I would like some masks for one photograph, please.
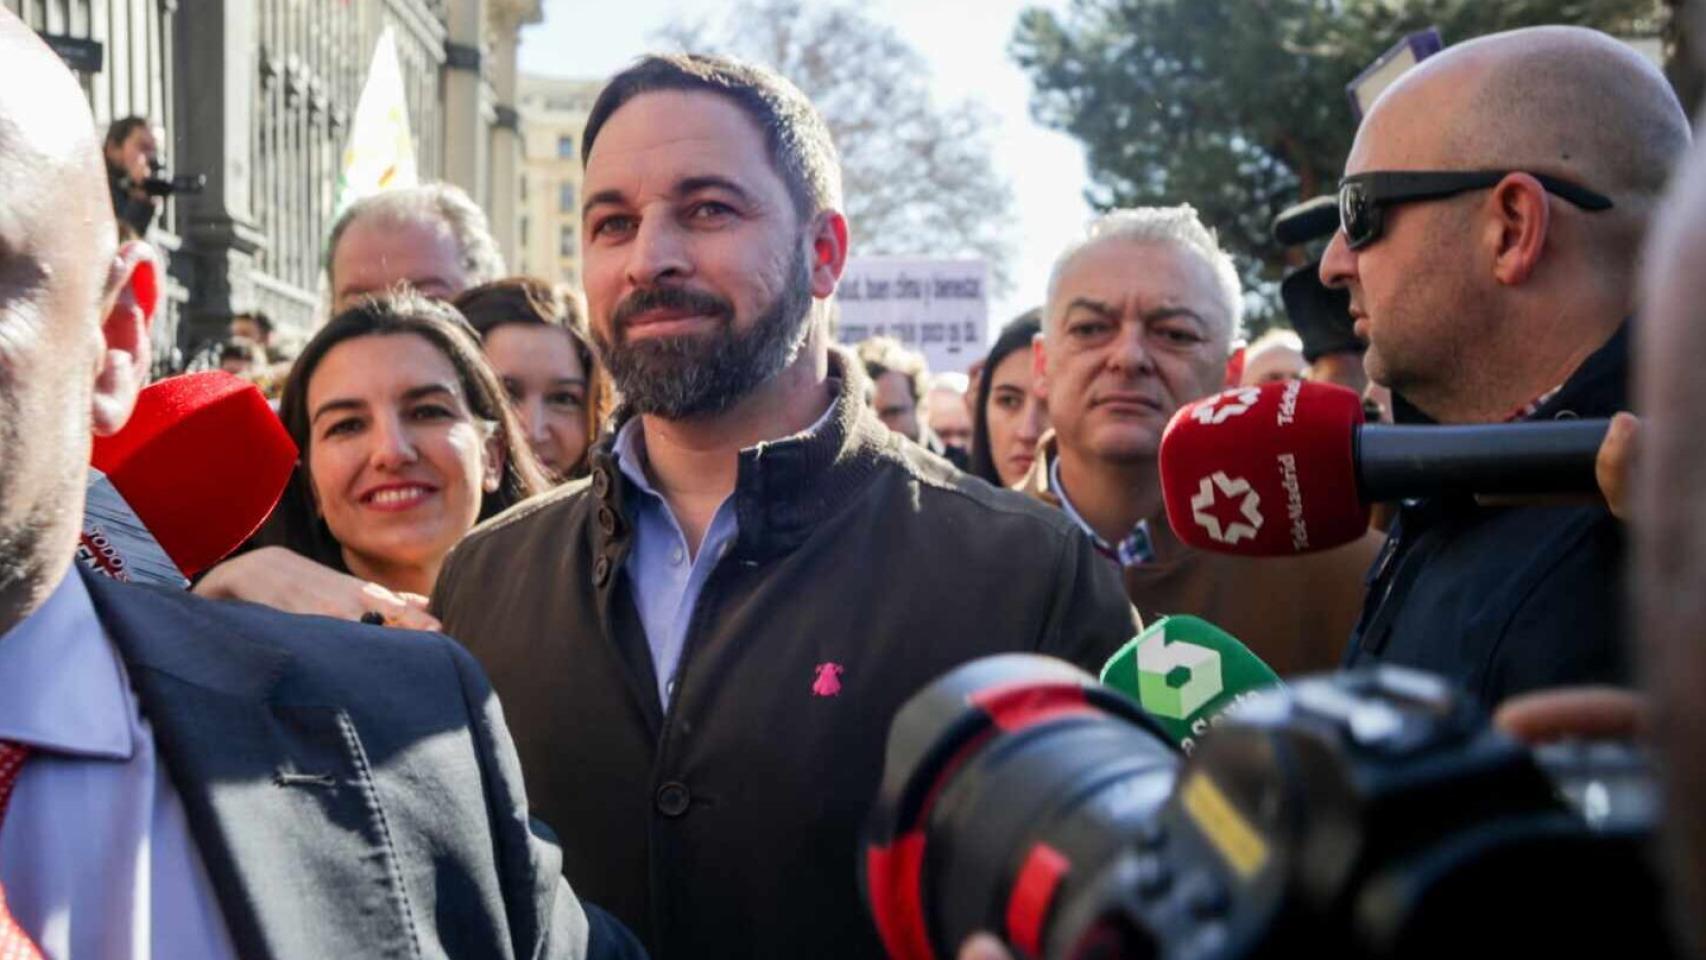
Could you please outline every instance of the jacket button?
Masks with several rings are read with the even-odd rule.
[[[672,781],[660,786],[656,796],[656,806],[659,812],[668,817],[674,818],[682,816],[688,809],[690,802],[690,793],[687,787],[681,783]]]
[[[594,570],[594,580],[596,585],[602,587],[609,578],[611,564],[607,557],[601,556],[596,559]]]
[[[608,506],[601,506],[597,513],[597,520],[600,528],[607,537],[614,534],[616,527],[616,520],[614,512]]]
[[[602,468],[595,470],[593,474],[592,485],[595,495],[601,498],[607,495],[610,488],[610,478],[608,472]]]

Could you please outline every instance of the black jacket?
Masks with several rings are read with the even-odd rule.
[[[592,477],[518,506],[474,530],[448,558],[434,593],[435,612],[488,669],[515,734],[536,814],[554,828],[565,848],[564,871],[577,890],[630,924],[657,957],[822,958],[882,956],[857,885],[862,828],[878,782],[890,720],[903,702],[925,683],[966,660],[1005,651],[1044,651],[1094,667],[1134,633],[1135,619],[1115,571],[1062,513],[962,474],[884,426],[863,403],[859,374],[832,357],[839,388],[832,414],[817,432],[741,452],[735,500],[739,537],[712,572],[695,608],[667,714],[659,703],[651,658],[624,569],[633,530],[626,501],[636,495],[613,461],[607,440],[594,449]]]
[[[1622,525],[1603,506],[1483,507],[1468,498],[1436,498],[1405,503],[1369,576],[1369,593],[1344,663],[1349,666],[1375,661],[1407,665],[1441,674],[1464,685],[1488,707],[1514,694],[1547,687],[1585,683],[1626,683],[1629,675],[1622,619],[1622,565],[1624,538]],[[1626,408],[1629,325],[1625,324],[1603,347],[1590,356],[1561,389],[1534,414],[1533,419],[1606,417]],[[1397,403],[1399,422],[1427,422],[1423,414]]]

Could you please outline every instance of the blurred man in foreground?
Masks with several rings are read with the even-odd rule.
[[[1549,26],[1490,36],[1449,48],[1405,74],[1375,103],[1358,132],[1340,189],[1341,226],[1321,261],[1322,281],[1348,289],[1358,332],[1370,341],[1365,362],[1372,380],[1392,389],[1395,418],[1402,423],[1479,423],[1609,415],[1626,406],[1626,361],[1639,244],[1672,166],[1689,142],[1686,120],[1663,75],[1624,44],[1594,31]],[[1567,683],[1622,682],[1627,676],[1620,613],[1622,530],[1603,507],[1484,507],[1469,499],[1440,498],[1405,503],[1377,568],[1346,662],[1388,661],[1442,673],[1491,705],[1514,693]]]
[[[210,603],[184,592],[115,583],[73,566],[92,433],[110,434],[124,426],[148,368],[153,263],[140,243],[118,248],[89,111],[68,70],[14,14],[0,9],[0,891],[0,957],[226,958],[421,955],[479,958],[588,955],[588,917],[557,874],[559,851],[531,834],[519,772],[496,702],[473,660],[446,638],[286,616],[253,607]]]

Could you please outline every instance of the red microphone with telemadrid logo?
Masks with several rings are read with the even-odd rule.
[[[1167,427],[1158,454],[1168,521],[1183,543],[1206,550],[1250,556],[1282,556],[1327,549],[1355,540],[1366,532],[1372,503],[1438,495],[1539,496],[1595,493],[1594,459],[1609,421],[1578,419],[1500,424],[1450,425],[1365,425],[1359,395],[1332,384],[1293,381],[1230,389],[1181,408]]]

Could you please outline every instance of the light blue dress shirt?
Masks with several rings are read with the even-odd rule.
[[[732,495],[724,499],[715,512],[696,555],[688,549],[687,539],[670,508],[646,476],[642,421],[638,416],[631,418],[617,434],[613,447],[617,465],[639,495],[630,499],[634,527],[633,544],[624,565],[635,605],[648,641],[662,708],[667,713],[689,625],[699,596],[714,567],[730,549],[739,531]]]
[[[46,603],[0,638],[0,737],[34,747],[20,774],[0,831],[0,879],[10,911],[47,957],[63,960],[201,960],[236,956],[206,872],[190,834],[180,798],[171,783],[115,649],[99,621],[80,575],[69,571]]]
[[[718,507],[695,556],[688,548],[687,539],[673,513],[647,477],[642,418],[634,416],[617,432],[612,449],[618,467],[639,494],[629,499],[634,527],[633,544],[624,564],[635,605],[648,641],[663,711],[669,712],[674,683],[694,610],[705,585],[716,566],[733,546],[739,531],[732,493]],[[832,401],[810,428],[795,436],[808,436],[825,428],[835,408]]]

